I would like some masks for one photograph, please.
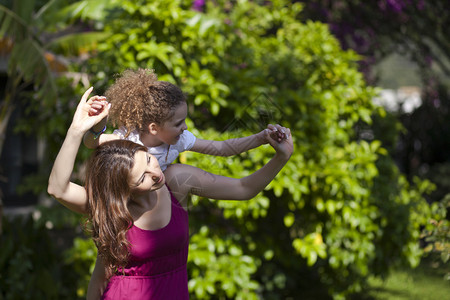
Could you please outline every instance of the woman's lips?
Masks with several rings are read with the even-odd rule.
[[[158,185],[161,181],[162,183],[163,178],[164,180],[164,175],[162,172],[161,174],[158,181],[157,182]]]

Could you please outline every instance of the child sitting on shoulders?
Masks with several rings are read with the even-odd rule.
[[[267,136],[270,134],[272,138],[279,142],[286,137],[280,126],[268,125],[268,129],[247,137],[217,141],[204,140],[197,138],[188,130],[186,125],[187,109],[186,97],[179,87],[166,81],[159,81],[153,70],[143,69],[136,70],[126,70],[106,92],[105,96],[91,106],[90,115],[99,114],[109,102],[111,106],[109,113],[110,118],[114,126],[120,127],[111,134],[103,134],[106,129],[106,118],[85,134],[84,143],[87,147],[92,149],[107,141],[118,139],[126,139],[147,147],[149,153],[156,157],[163,171],[177,158],[180,153],[188,150],[205,154],[220,156],[229,156],[241,153],[257,147],[268,142]]]

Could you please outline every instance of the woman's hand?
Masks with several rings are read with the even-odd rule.
[[[293,141],[291,133],[289,128],[285,128],[278,124],[274,125],[269,124],[266,134],[266,138],[272,147],[276,150],[277,154],[281,155],[287,159],[289,159],[293,152]]]
[[[108,115],[109,111],[109,106],[107,101],[105,101],[105,98],[100,96],[93,96],[87,100],[88,96],[93,91],[93,86],[84,93],[78,105],[72,121],[71,128],[80,131],[84,133],[98,123]]]

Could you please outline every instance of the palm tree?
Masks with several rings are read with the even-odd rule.
[[[72,3],[69,7],[65,1],[52,0],[37,9],[36,0],[13,0],[9,8],[0,4],[0,59],[7,60],[7,67],[6,72],[7,78],[2,99],[0,99],[0,156],[2,152],[7,127],[17,99],[26,89],[33,88],[34,98],[27,101],[39,101],[43,107],[56,103],[57,91],[55,80],[57,74],[67,69],[67,64],[58,59],[58,55],[77,55],[82,47],[86,48],[105,37],[105,33],[88,31],[67,22],[73,17],[74,10],[80,12],[77,8],[84,8],[84,11],[90,11],[90,7],[86,6],[86,2],[94,2],[98,6],[98,1],[84,1]],[[2,205],[2,197],[0,194],[0,233],[1,231]],[[67,24],[63,29],[57,30],[56,24]],[[104,5],[107,1],[101,1]],[[61,4],[67,6],[61,8]]]

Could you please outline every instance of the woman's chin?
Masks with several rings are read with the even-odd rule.
[[[165,180],[161,181],[163,182],[158,183],[158,185],[153,186],[152,191],[158,190],[164,186],[165,182]]]

